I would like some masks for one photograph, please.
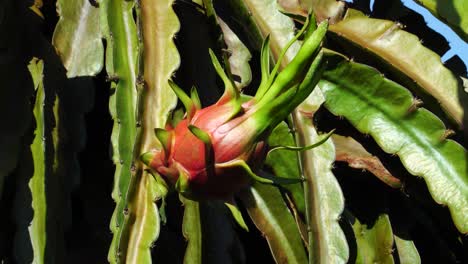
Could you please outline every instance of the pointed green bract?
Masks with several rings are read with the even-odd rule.
[[[323,79],[319,85],[326,99],[325,105],[333,114],[346,117],[360,132],[371,135],[385,152],[398,155],[406,168],[412,175],[423,177],[435,201],[448,206],[455,224],[460,232],[468,233],[468,178],[466,173],[468,168],[467,151],[455,141],[444,138],[446,129],[443,123],[434,115],[425,109],[412,109],[413,98],[410,92],[403,87],[385,78],[374,69],[368,66],[352,62],[341,56],[334,54],[328,54],[329,68],[324,72]]]
[[[264,98],[255,106],[259,108],[251,117],[257,123],[259,133],[262,133],[266,131],[271,132],[277,124],[283,120],[304,100],[305,100],[314,89],[320,79],[321,75],[325,68],[322,58],[323,58],[323,54],[319,53],[310,66],[302,82],[291,87],[272,101],[270,102]]]
[[[331,137],[335,130],[333,130],[324,135],[315,143],[303,147],[291,146],[276,146],[274,147],[270,150],[269,151],[267,155],[270,155],[272,152],[280,150],[297,151],[304,151],[312,149],[321,145],[324,143]]]
[[[241,105],[240,94],[233,82],[226,74],[213,51],[209,48],[209,52],[211,59],[212,63],[216,71],[223,81],[225,86],[225,90],[222,96],[218,101],[217,104],[221,104],[228,103],[232,104],[232,109],[231,118],[237,115],[242,109]]]
[[[182,169],[180,170],[179,171],[179,176],[177,181],[175,185],[175,188],[178,192],[187,197],[190,197],[191,193],[190,188],[189,177]]]
[[[211,149],[212,144],[211,143],[211,139],[209,134],[208,133],[193,125],[189,125],[188,128],[192,133],[206,145],[208,145]]]
[[[155,128],[154,130],[157,138],[160,142],[164,150],[166,156],[167,155],[171,152],[170,151],[172,142],[172,136],[171,132],[161,128]]]
[[[279,185],[292,184],[296,184],[302,182],[302,179],[287,178],[277,177],[265,174],[264,176],[260,176],[253,172],[249,165],[244,161],[242,160],[233,160],[235,161],[231,161],[220,164],[216,164],[217,169],[218,168],[230,168],[237,167],[242,168],[247,175],[254,181],[265,184],[274,184]]]
[[[269,68],[267,69],[263,66],[261,66],[262,72],[262,78],[265,74],[268,78],[266,82],[262,81],[256,93],[255,97],[256,101],[260,101],[266,93],[270,90],[273,83],[276,79],[278,72],[284,57],[289,49],[298,39],[304,32],[307,28],[309,24],[309,19],[307,19],[300,31],[286,44],[281,51],[281,52],[276,60],[277,62],[271,72],[269,72]],[[266,64],[265,57],[269,57],[269,52],[266,51],[267,47],[262,46],[262,64]],[[263,45],[270,44],[269,37],[268,35],[267,38]],[[267,73],[263,73],[263,69],[267,71]],[[284,77],[287,74],[283,74]],[[267,65],[269,66],[269,62]],[[290,76],[292,75],[287,75]]]
[[[195,86],[192,86],[191,91],[191,99],[196,109],[198,110],[202,108],[201,102],[199,97],[198,94],[197,90]]]
[[[194,103],[190,97],[176,84],[173,81],[169,80],[169,85],[179,99],[183,104],[186,110],[188,119],[190,120],[192,116],[193,118],[194,112],[195,114],[196,107]]]
[[[232,81],[226,74],[219,61],[214,53],[210,48],[209,50],[209,54],[213,65],[220,78],[221,78],[225,86],[225,90],[221,100],[219,101],[232,100],[237,100],[239,96],[239,92],[238,91],[235,87]]]
[[[242,227],[245,231],[249,231],[249,230],[244,220],[240,211],[237,207],[236,205],[226,202],[225,205],[227,206],[236,222],[238,223],[240,227]]]
[[[270,46],[269,48],[270,42],[270,35],[267,35],[262,44],[261,51],[260,59],[261,65],[261,81],[259,87],[257,91],[261,89],[265,89],[266,86],[269,79],[270,73]]]
[[[316,57],[309,68],[303,80],[300,84],[298,90],[298,94],[294,98],[287,106],[283,111],[293,112],[296,107],[308,97],[314,90],[317,84],[321,78],[322,74],[326,67],[326,60],[323,59],[323,54],[321,51]]]
[[[215,174],[214,169],[214,165],[215,163],[213,149],[211,139],[209,134],[193,125],[189,125],[188,128],[193,135],[194,135],[204,143],[205,149],[205,164],[208,174],[213,176]]]
[[[155,153],[149,152],[147,152],[143,154],[140,157],[140,158],[145,165],[149,166],[153,158],[154,154]]]
[[[258,107],[267,104],[278,96],[278,94],[287,89],[295,82],[302,72],[305,77],[306,73],[303,69],[314,69],[313,74],[321,63],[321,59],[318,55],[311,67],[306,67],[316,55],[316,52],[320,46],[323,39],[327,31],[328,23],[323,21],[318,27],[303,43],[297,54],[289,64],[278,75],[271,84],[265,94],[255,98],[259,100]],[[270,80],[275,76],[275,69],[271,72]],[[304,26],[303,30],[305,30]]]

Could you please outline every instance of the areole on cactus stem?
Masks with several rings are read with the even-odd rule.
[[[328,25],[327,21],[322,22],[316,29],[308,19],[301,30],[282,51],[274,68],[270,72],[269,37],[263,43],[261,53],[261,83],[254,97],[245,102],[241,100],[241,96],[233,81],[225,72],[213,52],[209,51],[213,65],[225,86],[224,95],[214,104],[203,109],[196,91],[192,89],[189,96],[173,82],[169,81],[171,87],[186,108],[186,116],[174,127],[167,125],[165,129],[155,128],[155,134],[163,149],[155,149],[142,155],[142,160],[151,170],[160,174],[171,187],[187,198],[196,200],[205,199],[219,199],[230,202],[233,195],[250,184],[252,180],[272,184],[287,184],[302,181],[276,177],[266,178],[258,176],[255,172],[260,169],[269,149],[265,141],[275,127],[282,121],[310,94],[319,80],[324,67],[320,46]],[[302,36],[304,37],[301,47],[294,59],[279,73],[280,63],[290,45]],[[296,150],[308,149],[324,142],[328,137],[321,142],[305,148],[285,147],[281,149]]]

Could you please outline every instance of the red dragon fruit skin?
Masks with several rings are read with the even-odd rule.
[[[267,150],[265,140],[274,128],[292,112],[312,91],[319,79],[324,66],[319,48],[327,28],[327,22],[322,22],[314,32],[306,32],[302,46],[294,59],[286,66],[282,72],[278,73],[279,64],[269,73],[268,37],[264,43],[261,56],[262,68],[262,80],[256,96],[243,104],[232,80],[224,73],[218,60],[210,49],[210,54],[215,68],[225,84],[225,92],[218,102],[202,109],[196,91],[192,90],[191,97],[186,94],[176,84],[169,82],[172,88],[184,105],[187,111],[186,116],[174,128],[156,129],[156,135],[163,148],[142,154],[142,161],[165,179],[167,183],[189,199],[216,199],[229,200],[235,193],[248,186],[253,179],[268,183],[275,183],[277,179],[265,179],[254,174],[263,164]],[[305,26],[291,43],[297,39],[306,30]],[[282,53],[278,61],[282,59],[287,47]]]

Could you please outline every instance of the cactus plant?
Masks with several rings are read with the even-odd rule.
[[[445,44],[431,40],[439,37],[398,1],[239,0],[227,1],[201,0],[89,0],[27,1],[3,1],[0,24],[2,30],[0,70],[4,84],[0,90],[0,103],[5,125],[0,127],[0,206],[2,213],[0,228],[0,261],[7,263],[109,262],[114,263],[245,263],[257,258],[278,263],[386,263],[465,262],[468,226],[468,182],[466,69],[452,60],[442,64],[440,56]],[[442,6],[434,1],[416,1],[466,40],[467,10],[460,0],[450,0]]]

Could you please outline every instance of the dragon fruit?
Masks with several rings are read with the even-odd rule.
[[[306,24],[281,53],[275,66],[270,73],[269,38],[265,39],[261,52],[261,61],[262,79],[254,97],[246,101],[242,99],[231,78],[225,73],[213,52],[209,51],[215,69],[225,84],[225,92],[216,104],[202,108],[196,90],[192,89],[190,96],[170,80],[169,84],[186,108],[186,116],[174,127],[168,125],[165,129],[155,128],[155,135],[162,145],[162,149],[155,149],[142,155],[143,162],[153,170],[161,175],[170,186],[189,199],[216,199],[229,200],[232,195],[250,184],[252,179],[265,183],[289,183],[298,181],[276,177],[268,178],[260,177],[255,173],[263,164],[268,148],[265,141],[273,129],[293,111],[313,90],[321,75],[324,65],[320,46],[327,29],[327,24],[325,20],[314,30]],[[296,41],[300,36],[304,36],[302,46],[292,61],[278,74],[279,64],[290,45]]]

